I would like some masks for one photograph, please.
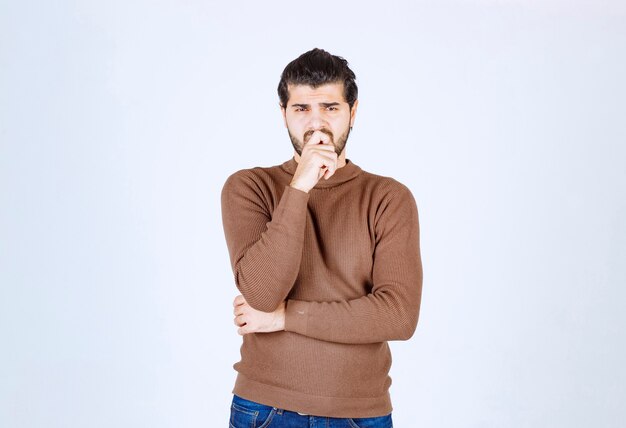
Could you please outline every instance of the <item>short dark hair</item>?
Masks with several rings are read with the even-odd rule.
[[[358,96],[358,90],[355,80],[356,78],[354,73],[348,66],[348,62],[343,58],[329,53],[321,49],[315,48],[301,55],[286,66],[282,73],[278,88],[278,94],[281,106],[286,109],[289,96],[288,85],[307,85],[315,88],[325,84],[334,83],[343,83],[344,87],[344,97],[351,110]]]

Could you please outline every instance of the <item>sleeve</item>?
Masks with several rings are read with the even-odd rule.
[[[297,277],[301,261],[306,220],[307,205],[309,194],[288,185],[272,213],[269,208],[260,185],[248,170],[241,170],[231,175],[224,184],[221,195],[222,218],[225,236],[236,286],[251,307],[264,312],[272,312],[285,300]]]
[[[354,344],[373,343],[394,340],[408,340],[413,334],[417,325],[420,307],[423,276],[419,239],[419,224],[417,206],[409,189],[402,185],[381,209],[375,226],[376,236],[372,276],[373,287],[369,294],[360,298],[345,301],[317,302],[294,300],[287,300],[285,316],[285,330],[326,341]]]

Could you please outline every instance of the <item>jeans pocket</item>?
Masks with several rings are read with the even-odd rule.
[[[349,418],[348,420],[351,428],[393,428],[393,426],[391,414],[379,417],[361,418]]]
[[[231,407],[230,423],[229,428],[264,428],[268,427],[277,410],[276,408],[275,408],[250,401],[234,395]]]

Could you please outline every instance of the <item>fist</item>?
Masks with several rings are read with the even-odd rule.
[[[275,311],[270,313],[259,311],[251,307],[242,295],[238,295],[233,301],[234,311],[234,324],[239,327],[237,332],[242,336],[249,333],[266,333],[284,330],[285,312],[285,302],[283,301]]]
[[[304,144],[298,165],[290,185],[295,188],[307,192],[316,185],[319,180],[323,177],[326,179],[330,178],[335,172],[337,168],[337,161],[338,157],[335,151],[335,148],[329,133],[318,130],[312,133],[309,138]]]

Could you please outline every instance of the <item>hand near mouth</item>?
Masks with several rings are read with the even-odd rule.
[[[323,177],[327,179],[333,175],[337,168],[337,158],[331,136],[320,130],[313,131],[307,141],[305,133],[305,141],[300,158],[299,163],[290,185],[295,188],[308,193],[308,191],[316,185],[319,180]]]

